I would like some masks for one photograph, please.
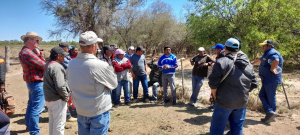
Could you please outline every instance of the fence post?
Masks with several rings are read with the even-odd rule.
[[[6,68],[6,72],[9,72],[10,70],[10,47],[9,46],[5,46],[5,60]]]
[[[183,66],[183,62],[184,58],[182,58],[180,59],[181,63],[181,67],[182,79],[182,85],[183,93],[183,97],[185,94],[184,81],[184,77]]]

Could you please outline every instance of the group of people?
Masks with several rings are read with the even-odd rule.
[[[165,103],[172,101],[172,105],[176,105],[175,71],[178,66],[176,56],[171,53],[171,46],[164,47],[164,53],[161,57],[156,57],[148,63],[144,54],[146,50],[141,45],[135,48],[131,46],[126,53],[115,44],[103,46],[100,58],[97,57],[98,51],[98,43],[104,41],[92,31],[87,31],[80,34],[79,42],[81,53],[78,53],[78,49],[75,46],[70,49],[68,43],[60,43],[59,46],[51,49],[49,60],[45,61],[42,51],[38,48],[39,42],[43,39],[35,32],[28,32],[20,38],[24,41],[24,45],[19,54],[20,62],[23,68],[23,78],[27,85],[29,92],[29,97],[27,109],[25,117],[26,125],[31,135],[40,134],[40,130],[38,125],[40,115],[44,108],[45,103],[48,108],[49,118],[49,135],[55,135],[64,134],[64,127],[67,119],[71,119],[78,122],[78,134],[107,134],[110,121],[110,110],[112,110],[112,103],[115,109],[120,105],[120,98],[122,87],[124,91],[124,102],[126,106],[137,101],[138,95],[139,82],[141,82],[143,90],[143,99],[145,102],[157,100],[158,87],[163,87],[164,99]],[[215,101],[210,130],[210,134],[223,134],[227,122],[229,121],[230,127],[230,134],[242,134],[246,111],[246,105],[248,101],[249,92],[257,87],[257,83],[252,64],[260,63],[259,75],[262,79],[263,84],[259,95],[266,113],[266,117],[261,120],[266,123],[275,122],[276,111],[276,100],[275,98],[277,85],[281,83],[282,77],[282,68],[283,60],[281,54],[274,49],[274,44],[270,39],[258,45],[263,47],[264,55],[258,60],[251,63],[246,54],[241,51],[241,41],[237,38],[229,38],[224,45],[218,44],[213,48],[217,56],[215,60],[205,53],[205,48],[201,47],[198,50],[198,55],[189,60],[193,66],[192,75],[192,94],[190,98],[190,103],[193,107],[198,101],[198,95],[204,79],[208,74],[208,67],[212,66],[212,71],[208,78],[212,96]],[[68,103],[76,108],[77,118],[72,118],[68,110]],[[0,112],[0,131],[3,132],[2,123],[2,112]],[[169,99],[168,86],[170,86],[173,100]],[[152,86],[152,97],[149,97],[148,87]],[[147,66],[151,69],[149,82],[147,78],[148,73]],[[130,100],[131,88],[133,86],[133,101]]]

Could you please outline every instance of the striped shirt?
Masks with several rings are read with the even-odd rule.
[[[30,49],[27,47],[25,45],[19,53],[19,59],[21,64],[23,68],[23,77],[24,81],[29,82],[43,81],[43,77],[45,64],[45,60],[41,52],[40,56],[39,56]]]

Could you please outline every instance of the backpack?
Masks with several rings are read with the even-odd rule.
[[[10,116],[14,114],[15,112],[15,101],[13,96],[7,92],[6,92],[5,88],[4,90],[0,90],[1,91],[0,96],[0,109],[8,116]]]

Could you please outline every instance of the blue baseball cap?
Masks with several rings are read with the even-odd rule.
[[[226,41],[225,45],[226,47],[235,48],[233,49],[238,49],[240,45],[240,43],[237,39],[233,38],[230,38]]]
[[[215,49],[219,49],[223,50],[224,49],[224,45],[220,43],[215,46],[211,48]]]

